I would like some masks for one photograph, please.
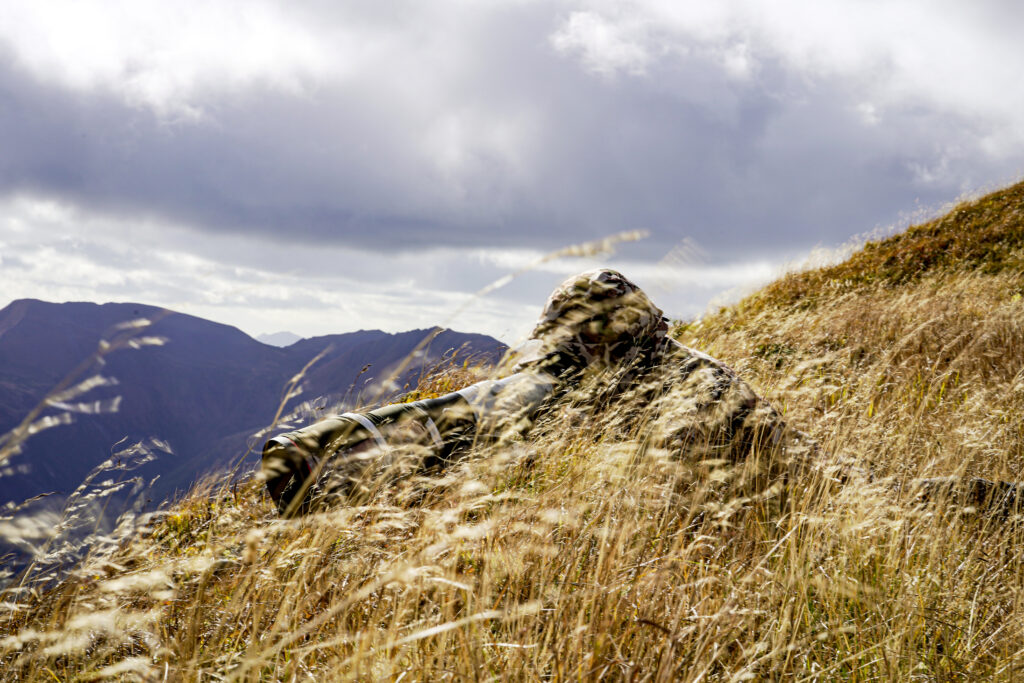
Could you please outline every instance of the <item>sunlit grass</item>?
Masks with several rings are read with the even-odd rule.
[[[526,440],[478,448],[438,478],[419,478],[382,489],[368,503],[282,522],[258,482],[206,482],[114,552],[86,562],[54,589],[7,594],[0,601],[0,675],[8,681],[132,677],[147,680],[371,680],[612,679],[633,680],[1013,680],[1024,676],[1024,535],[1022,525],[942,504],[921,507],[901,498],[899,483],[921,476],[966,475],[1018,481],[1024,468],[1024,281],[1021,270],[967,257],[934,263],[912,277],[845,277],[852,269],[804,274],[815,303],[783,293],[787,278],[745,302],[676,331],[682,341],[723,359],[821,444],[820,461],[850,463],[869,475],[834,481],[827,466],[812,468],[790,483],[785,496],[749,496],[721,485],[722,469],[657,448],[645,429],[657,416],[615,405],[593,409],[569,404],[553,412]],[[454,365],[424,379],[416,397],[436,395],[481,378],[480,367]],[[1024,233],[1019,199],[991,219],[1018,237]],[[1017,263],[1021,245],[1010,240],[1013,249],[999,252],[1000,263]],[[995,199],[973,205],[988,216]],[[973,221],[966,206],[957,221]]]

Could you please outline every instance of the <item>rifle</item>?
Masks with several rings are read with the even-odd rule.
[[[525,432],[554,392],[558,382],[551,374],[536,371],[517,373],[502,379],[482,381],[460,390],[436,398],[388,405],[369,411],[349,412],[332,416],[304,428],[275,436],[264,444],[261,467],[268,491],[282,516],[289,517],[309,512],[319,503],[340,499],[350,499],[355,491],[366,489],[374,474],[387,473],[392,478],[413,472],[439,468],[452,461],[477,438],[499,439]]]

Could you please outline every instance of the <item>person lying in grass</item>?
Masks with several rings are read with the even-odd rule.
[[[544,417],[571,420],[583,409],[601,409],[610,429],[629,433],[646,447],[666,449],[675,456],[718,468],[719,480],[731,490],[753,498],[778,496],[789,487],[807,484],[811,477],[840,483],[853,477],[872,478],[861,466],[831,459],[828,468],[815,441],[786,422],[778,411],[724,363],[668,337],[668,322],[661,311],[637,285],[614,269],[595,269],[570,277],[553,291],[531,336],[502,363],[509,376],[484,381],[439,398],[390,405],[371,411],[340,414],[269,440],[263,450],[262,471],[269,493],[283,516],[293,516],[332,503],[352,502],[367,497],[375,487],[413,473],[438,470],[459,458],[472,444],[524,438]],[[977,479],[946,478],[914,481],[914,495],[919,498],[953,497],[958,503],[1006,513],[1017,510],[1018,485]]]

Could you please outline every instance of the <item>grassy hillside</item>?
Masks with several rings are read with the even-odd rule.
[[[822,459],[853,460],[874,473],[872,481],[794,481],[783,510],[769,500],[720,497],[722,470],[643,446],[643,424],[611,430],[618,406],[602,413],[567,409],[521,444],[480,451],[443,478],[383,489],[371,502],[292,522],[280,522],[256,482],[234,487],[209,483],[108,558],[91,562],[57,588],[8,595],[0,619],[0,679],[57,680],[133,676],[145,680],[395,680],[502,679],[743,680],[790,677],[800,680],[1013,680],[1024,676],[1024,528],[949,506],[916,507],[895,493],[895,483],[914,477],[965,474],[1024,481],[1024,184],[955,207],[951,214],[860,250],[843,264],[783,278],[736,305],[676,331],[682,341],[726,360],[800,427],[822,442]],[[424,395],[472,381],[474,373],[457,368],[421,387]]]

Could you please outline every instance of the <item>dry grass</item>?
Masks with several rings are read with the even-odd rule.
[[[913,477],[964,474],[1018,480],[1024,462],[1024,278],[1018,269],[966,259],[930,266],[910,277],[849,279],[823,270],[799,277],[818,283],[813,306],[783,295],[786,280],[731,309],[678,331],[683,341],[724,359],[823,445],[823,456],[854,459],[875,473],[875,483],[852,482],[840,487],[803,479],[794,485],[785,501],[720,500],[709,468],[642,445],[643,424],[610,430],[622,412],[615,406],[566,421],[560,412],[523,442],[479,449],[442,479],[418,481],[384,491],[368,504],[282,523],[256,482],[205,485],[112,555],[88,562],[55,589],[8,597],[0,622],[0,674],[6,681],[135,677],[146,680],[478,680],[511,679],[736,680],[786,678],[801,680],[1012,680],[1024,676],[1024,528],[941,505],[921,510],[899,500],[889,483]],[[475,378],[476,374],[424,383],[424,396]],[[1009,226],[1024,232],[1017,203]],[[1019,248],[1000,257],[1007,263],[1020,258]]]

